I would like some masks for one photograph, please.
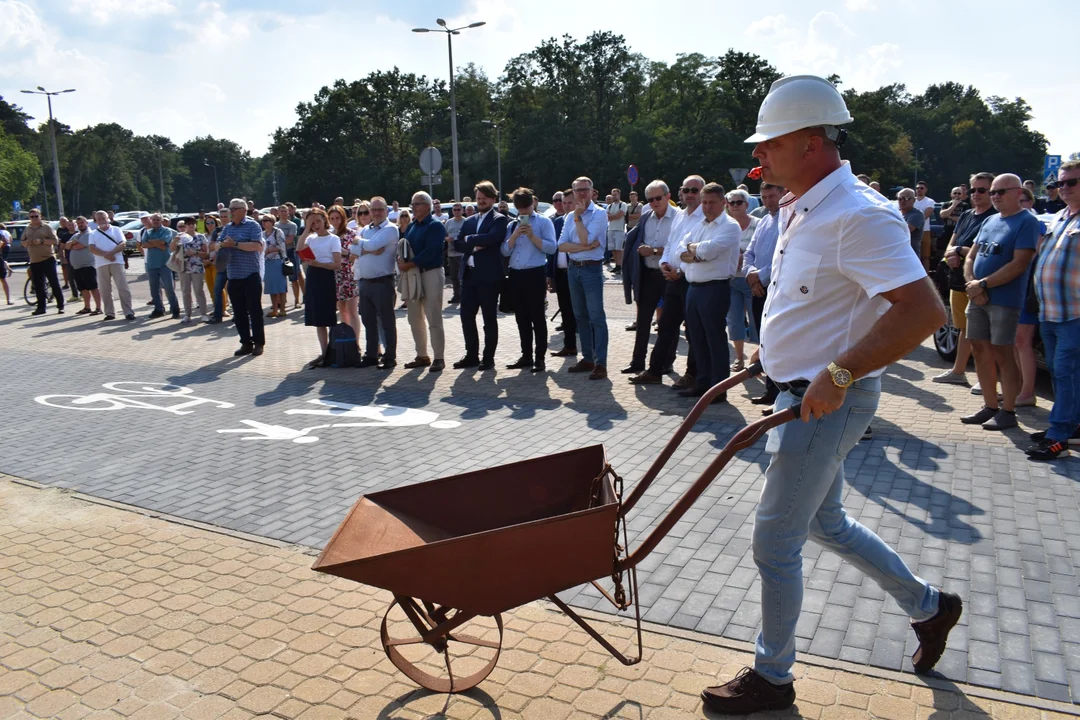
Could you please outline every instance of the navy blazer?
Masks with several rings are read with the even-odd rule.
[[[554,278],[557,267],[558,250],[553,254],[548,256],[546,267],[546,276],[549,278]],[[563,228],[565,222],[566,214],[551,218],[555,229],[557,244],[561,238]]]
[[[471,284],[490,282],[499,282],[506,276],[500,247],[505,239],[508,221],[508,217],[492,209],[481,227],[477,227],[479,213],[466,219],[454,243],[455,250],[462,253],[460,265],[461,281]],[[468,260],[471,256],[474,260],[475,267],[468,267]],[[473,252],[477,246],[483,247],[481,251]]]
[[[626,304],[632,304],[637,301],[640,291],[641,269],[644,265],[643,259],[638,253],[638,248],[644,238],[642,232],[645,222],[652,214],[651,208],[645,210],[641,213],[638,223],[628,233],[625,240],[623,254],[622,277]]]

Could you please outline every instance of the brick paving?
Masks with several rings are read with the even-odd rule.
[[[235,335],[229,325],[190,327],[166,319],[95,329],[92,320],[53,315],[29,319],[25,307],[0,308],[0,357],[19,382],[5,391],[6,444],[0,471],[187,518],[311,547],[321,547],[357,494],[600,442],[629,485],[640,477],[690,406],[667,388],[630,386],[617,371],[629,358],[633,335],[621,329],[631,318],[617,285],[607,286],[611,381],[594,383],[565,373],[558,361],[544,378],[505,370],[485,374],[448,371],[437,377],[416,371],[302,370],[318,346],[300,320],[270,321],[266,356],[234,361]],[[966,389],[929,383],[944,365],[928,344],[888,370],[873,441],[861,444],[848,458],[846,504],[855,516],[894,545],[919,574],[962,594],[967,610],[938,669],[949,679],[1061,701],[1080,700],[1080,530],[1076,525],[1080,464],[1075,459],[1048,465],[1030,464],[1019,451],[1026,439],[1019,430],[998,435],[960,424],[957,418],[980,404]],[[749,550],[752,515],[767,459],[760,444],[743,451],[641,567],[643,613],[649,621],[738,641],[751,640],[759,621],[758,583]],[[914,637],[895,603],[853,569],[810,543],[803,566],[808,588],[797,639],[799,652],[894,670],[909,670]],[[711,408],[630,519],[631,545],[671,503],[735,429],[760,416],[745,392],[735,392],[730,406]],[[187,416],[135,409],[95,413],[44,407],[33,399],[46,394],[87,395],[114,381],[174,383],[236,407],[197,406]],[[315,399],[363,405],[378,403],[427,412],[425,427],[327,428],[310,432],[317,442],[250,440],[216,430],[244,428],[243,419],[300,429],[333,420],[294,414]],[[517,336],[512,317],[501,323],[500,364],[517,358]],[[448,361],[463,354],[455,309],[446,309]],[[604,610],[592,588],[565,593],[574,606]],[[1043,427],[1048,401],[1020,413],[1027,427]],[[407,358],[413,345],[402,317],[400,358]],[[136,297],[145,303],[145,282],[135,281]],[[43,426],[58,432],[43,444]]]
[[[442,717],[466,719],[665,718],[714,717],[702,710],[698,694],[703,686],[731,675],[753,659],[747,647],[649,626],[643,662],[631,668],[620,665],[548,604],[534,603],[507,613],[503,653],[499,665],[478,688],[450,699],[414,688],[389,662],[378,647],[378,630],[389,594],[312,572],[310,554],[87,501],[53,489],[36,489],[0,478],[0,717],[87,720],[124,717],[149,719],[354,718],[361,720]],[[894,673],[868,673],[853,664],[810,662],[797,665],[797,705],[791,710],[757,717],[935,719],[970,718],[1049,719],[1069,716],[1072,706]],[[601,630],[625,647],[632,636],[628,625],[601,622]]]

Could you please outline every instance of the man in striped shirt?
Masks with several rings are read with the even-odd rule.
[[[1040,331],[1044,346],[1046,362],[1053,378],[1055,401],[1049,417],[1050,429],[1031,436],[1038,443],[1027,450],[1028,457],[1037,460],[1052,460],[1068,453],[1069,440],[1077,437],[1077,429],[1080,424],[1080,160],[1071,160],[1061,165],[1058,180],[1055,185],[1066,205],[1055,217],[1038,251],[1034,274],[1035,288],[1040,307]]]

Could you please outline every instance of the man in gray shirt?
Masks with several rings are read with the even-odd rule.
[[[448,249],[449,272],[452,284],[452,296],[448,302],[453,305],[459,302],[460,292],[460,266],[462,254],[454,249],[454,243],[465,221],[465,215],[461,203],[455,202],[452,209],[450,218],[444,223],[446,230]]]
[[[918,257],[921,253],[923,229],[925,217],[923,212],[914,207],[916,198],[914,190],[905,187],[897,195],[897,200],[901,214],[908,226],[912,248]]]
[[[94,257],[90,250],[90,235],[91,231],[87,220],[84,216],[80,216],[75,220],[77,231],[65,244],[65,249],[69,251],[69,259],[75,278],[75,282],[81,294],[84,304],[84,308],[74,314],[81,315],[102,315],[102,306]],[[95,309],[91,310],[90,303],[91,296],[94,301]]]

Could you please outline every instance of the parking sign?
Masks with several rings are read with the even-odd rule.
[[[1058,155],[1046,155],[1044,159],[1043,184],[1057,180],[1058,171],[1062,162],[1062,156]]]

